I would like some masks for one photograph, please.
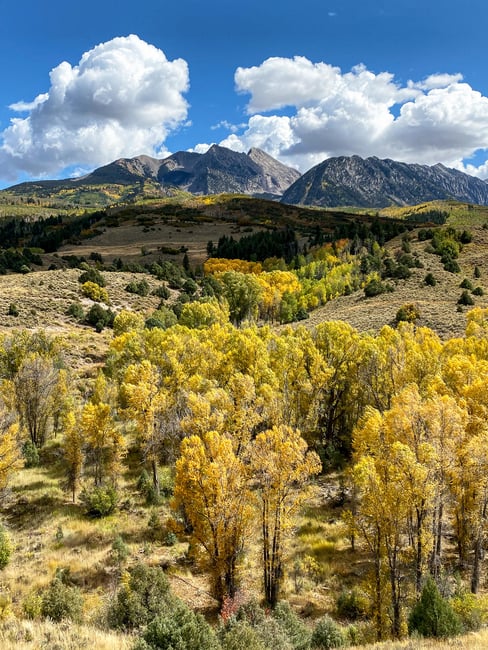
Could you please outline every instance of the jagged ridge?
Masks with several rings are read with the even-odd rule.
[[[32,191],[36,189],[48,189],[52,192],[62,188],[105,184],[130,185],[148,180],[159,183],[163,187],[173,187],[196,194],[215,194],[224,192],[279,197],[301,175],[298,171],[286,166],[259,149],[252,148],[246,155],[214,144],[205,154],[181,151],[161,160],[143,155],[129,159],[123,158],[101,167],[84,177],[54,181],[40,181],[23,183],[8,189],[17,193]]]
[[[488,183],[457,170],[448,168],[441,164],[431,166],[398,162],[388,159],[384,160],[374,157],[363,159],[359,156],[331,158],[326,160],[309,170],[287,189],[282,198],[283,203],[309,205],[324,207],[353,206],[379,208],[395,205],[411,205],[436,200],[454,200],[488,206]]]

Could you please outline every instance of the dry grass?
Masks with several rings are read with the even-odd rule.
[[[133,642],[130,636],[102,631],[93,627],[75,625],[67,622],[58,624],[47,621],[43,622],[21,621],[13,619],[0,624],[0,647],[5,650],[129,650]]]
[[[473,242],[463,248],[459,261],[462,273],[454,274],[444,271],[439,257],[424,251],[429,242],[418,242],[414,233],[411,243],[412,252],[424,264],[423,268],[414,268],[410,279],[396,281],[394,292],[366,299],[362,290],[336,299],[311,313],[310,318],[302,323],[312,327],[325,320],[337,319],[346,321],[361,331],[377,331],[385,324],[394,325],[396,311],[405,303],[416,303],[422,313],[418,325],[432,327],[443,339],[463,335],[467,308],[457,312],[457,301],[461,293],[459,285],[464,277],[470,278],[474,286],[480,285],[488,293],[488,262],[485,253],[488,242],[488,230],[479,222],[485,219],[485,213],[472,213],[466,208],[465,213],[472,216]],[[104,335],[95,335],[92,329],[80,326],[65,313],[72,302],[81,301],[87,309],[92,302],[82,297],[77,279],[80,272],[75,269],[41,271],[25,275],[0,276],[0,329],[42,327],[54,332],[75,332],[79,343],[77,354],[81,362],[97,363],[97,350],[105,349]],[[205,257],[207,242],[211,240],[215,242],[224,234],[238,238],[244,231],[238,224],[219,219],[204,223],[198,222],[156,221],[152,227],[144,227],[133,222],[123,222],[118,228],[107,228],[104,233],[79,246],[66,246],[58,253],[88,257],[92,250],[100,253],[107,262],[117,257],[140,263],[150,262],[161,257],[160,247],[167,246],[178,249],[182,246],[186,247],[192,264],[201,263]],[[137,274],[105,272],[112,309],[130,308],[147,315],[160,303],[155,296],[142,297],[123,291],[129,281],[141,279]],[[385,245],[392,255],[401,250],[401,239],[397,238]],[[426,286],[424,282],[425,274],[432,272],[437,280],[436,286]],[[7,312],[13,302],[19,309],[19,317],[9,316]],[[475,297],[476,306],[487,307],[487,297]],[[45,269],[52,261],[60,265],[60,257],[46,256]],[[161,283],[147,274],[146,279],[152,289]],[[473,268],[479,266],[482,275],[479,280],[473,278]],[[459,209],[451,218],[462,225]],[[181,262],[182,254],[165,258]]]
[[[182,263],[183,253],[176,255],[163,254],[160,249],[166,247],[178,250],[182,247],[186,248],[191,264],[202,264],[207,256],[206,250],[209,240],[216,244],[221,236],[231,236],[238,240],[242,231],[238,224],[221,220],[207,222],[190,221],[186,222],[179,219],[159,219],[151,214],[152,226],[145,227],[133,221],[125,222],[115,228],[108,228],[101,234],[80,245],[65,245],[59,251],[59,255],[74,255],[88,257],[93,250],[100,253],[104,259],[110,262],[115,258],[120,257],[126,261],[137,262],[151,262],[160,257]]]
[[[462,636],[444,640],[424,639],[410,639],[398,642],[390,641],[353,647],[363,650],[441,650],[445,648],[456,648],[459,650],[486,650],[488,647],[488,630],[480,630],[482,631],[472,633]]]
[[[471,307],[463,307],[463,311],[458,311],[457,301],[463,291],[458,286],[466,276],[476,286],[482,286],[486,296],[474,297],[475,305],[485,308],[488,306],[488,261],[486,254],[488,243],[488,230],[478,226],[469,228],[473,235],[472,243],[465,245],[458,260],[462,272],[456,274],[445,271],[437,255],[427,253],[425,249],[429,242],[420,242],[414,237],[410,243],[412,254],[417,254],[424,267],[411,269],[412,273],[410,279],[394,281],[395,289],[393,293],[387,293],[371,298],[366,298],[362,290],[347,296],[339,297],[311,313],[310,318],[302,323],[311,328],[326,320],[344,320],[360,331],[378,331],[384,325],[394,325],[397,311],[404,303],[414,303],[420,308],[421,316],[416,325],[429,327],[435,331],[444,339],[463,336],[466,324],[466,313]],[[384,246],[393,257],[401,248],[401,238],[396,238]],[[425,275],[430,272],[435,276],[438,283],[434,286],[426,286],[424,282]],[[479,267],[481,274],[479,279],[472,278],[475,265]]]

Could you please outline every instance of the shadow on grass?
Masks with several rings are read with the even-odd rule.
[[[9,521],[9,525],[13,528],[18,530],[35,529],[52,519],[58,511],[63,506],[64,500],[63,495],[55,496],[48,494],[41,494],[36,498],[30,499],[22,498],[5,508],[4,512]]]
[[[43,490],[41,489],[46,489],[47,485],[46,481],[40,480],[34,482],[21,485],[15,486],[11,488],[12,493],[21,493],[23,494],[27,492],[38,491]]]

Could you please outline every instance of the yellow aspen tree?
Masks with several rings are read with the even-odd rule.
[[[195,301],[184,304],[178,320],[180,324],[187,327],[200,329],[207,328],[214,324],[218,324],[223,325],[229,321],[229,311],[226,303],[213,298],[203,301]]]
[[[124,382],[121,387],[122,399],[126,407],[125,414],[135,421],[142,449],[144,460],[150,466],[155,496],[159,498],[159,460],[164,434],[161,421],[163,412],[166,407],[166,399],[165,392],[162,386],[162,377],[157,368],[149,360],[144,360],[139,364],[133,364],[128,367],[125,374]]]
[[[32,353],[25,357],[17,373],[12,381],[13,392],[16,409],[19,415],[21,427],[26,431],[34,445],[39,448],[45,443],[48,435],[48,426],[56,403],[59,373],[52,359],[42,356],[38,353]]]
[[[430,439],[429,412],[425,413],[425,403],[418,391],[418,387],[414,384],[406,388],[392,400],[392,407],[382,415],[382,425],[389,434],[389,445],[395,440],[405,445],[412,455],[410,462],[404,467],[405,497],[410,505],[409,526],[411,530],[410,536],[414,550],[415,586],[417,593],[421,592],[423,572],[425,568],[427,556],[427,548],[431,545],[434,496],[438,490],[437,457],[435,443]]]
[[[268,343],[270,366],[275,375],[275,383],[276,395],[279,401],[279,407],[270,417],[271,424],[285,424],[299,429],[304,437],[311,442],[316,434],[319,413],[322,399],[327,387],[331,372],[315,344],[309,331],[301,327],[294,330],[288,328],[280,335],[272,337]]]
[[[383,506],[381,481],[376,468],[374,459],[370,456],[366,455],[360,457],[352,469],[351,476],[360,502],[356,505],[354,513],[346,513],[355,534],[359,536],[366,544],[373,558],[373,576],[369,586],[371,594],[373,619],[377,641],[382,641],[386,634],[388,602],[388,596],[386,592],[386,569],[383,522]]]
[[[322,444],[327,452],[331,455],[337,452],[347,456],[351,450],[351,442],[352,430],[357,423],[365,408],[364,397],[364,392],[360,390],[358,375],[363,356],[362,337],[353,327],[346,323],[339,321],[332,321],[319,324],[315,330],[314,337],[315,344],[330,370],[330,376],[324,387],[319,412],[319,428]]]
[[[260,516],[262,540],[263,583],[265,600],[272,607],[278,602],[284,569],[284,546],[286,535],[292,524],[294,515],[307,496],[306,488],[310,478],[321,471],[321,463],[317,453],[308,450],[307,444],[298,430],[281,424],[257,435],[252,445],[250,462],[254,485]]]
[[[454,527],[458,534],[458,549],[464,549],[466,532],[466,519],[463,514],[465,497],[465,469],[462,457],[467,435],[468,414],[462,404],[449,395],[438,395],[434,394],[422,402],[421,415],[425,423],[428,440],[435,450],[433,470],[434,474],[434,491],[432,521],[432,549],[430,561],[430,570],[433,576],[438,576],[442,565],[442,547],[444,536],[445,520],[448,506],[454,505],[455,522]]]
[[[369,407],[360,425],[354,433],[354,445],[356,460],[353,475],[358,497],[358,501],[354,515],[356,528],[373,553],[374,569],[373,605],[377,637],[381,638],[384,632],[385,620],[384,616],[385,606],[392,607],[392,635],[398,638],[402,632],[402,605],[405,598],[405,569],[411,555],[410,548],[414,545],[414,560],[417,589],[419,588],[424,564],[434,490],[433,458],[436,452],[425,435],[425,425],[420,414],[421,400],[416,389],[406,389],[398,398],[393,400],[391,409],[382,413]],[[389,581],[389,591],[386,595],[383,586],[383,575],[386,571]],[[414,520],[414,536],[410,531]]]
[[[262,397],[257,394],[254,380],[249,375],[236,372],[229,379],[225,388],[229,401],[229,407],[224,414],[225,422],[224,426],[227,435],[231,438],[236,455],[240,456],[247,451],[253,433],[257,426],[262,422],[264,405]]]
[[[192,391],[186,395],[186,404],[185,413],[180,422],[181,429],[184,435],[198,435],[202,437],[207,430],[213,430],[222,433],[224,428],[225,415],[224,414],[230,407],[229,399],[227,394],[222,388],[216,387],[212,384],[204,393]]]
[[[247,466],[234,453],[231,440],[226,436],[214,431],[208,431],[202,437],[194,435],[184,439],[181,445],[181,455],[176,464],[175,486],[172,507],[177,511],[182,508],[192,527],[191,538],[203,548],[212,578],[215,597],[222,604],[225,598],[234,596],[238,586],[238,562],[243,549],[252,519],[252,508]]]
[[[90,402],[86,403],[82,410],[80,421],[80,428],[86,442],[88,462],[92,469],[95,486],[99,487],[109,480],[115,487],[122,468],[122,460],[126,452],[125,440],[119,428],[114,421],[110,404],[101,401],[96,403]]]
[[[65,416],[64,425],[64,454],[67,471],[67,487],[71,492],[73,504],[75,503],[78,490],[80,485],[83,465],[85,436],[82,429],[79,424],[73,411],[69,411]]]
[[[471,510],[469,514],[472,534],[471,545],[473,553],[473,559],[471,577],[471,593],[477,593],[480,587],[481,567],[486,540],[488,513],[488,431],[486,427],[480,434],[471,438],[467,446],[466,461],[467,467],[471,480]]]
[[[22,467],[23,464],[19,441],[19,427],[17,419],[14,413],[5,404],[2,399],[0,402],[0,493],[7,487],[9,479],[14,471]]]
[[[68,372],[64,369],[60,369],[58,375],[55,398],[52,416],[53,422],[53,433],[55,437],[61,432],[66,424],[66,418],[67,418],[72,406],[72,394],[70,390],[69,379]]]

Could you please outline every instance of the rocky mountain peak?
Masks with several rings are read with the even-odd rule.
[[[488,183],[454,169],[450,169],[441,164],[430,166],[418,164],[411,164],[373,157],[364,159],[358,156],[330,158],[309,170],[287,189],[282,198],[284,203],[322,206],[320,207],[354,206],[376,208],[386,207],[390,205],[412,205],[428,201],[450,199],[484,205],[488,205]]]

